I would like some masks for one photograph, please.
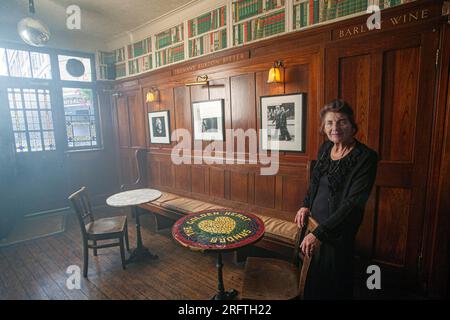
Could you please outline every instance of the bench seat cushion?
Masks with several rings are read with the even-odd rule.
[[[163,192],[162,196],[158,199],[152,202],[152,204],[171,210],[187,214],[204,210],[208,210],[216,208],[223,208],[223,206],[186,197],[166,192]],[[295,242],[295,238],[298,230],[296,224],[290,221],[260,214],[253,213],[263,221],[265,225],[265,236],[279,241],[293,245]]]

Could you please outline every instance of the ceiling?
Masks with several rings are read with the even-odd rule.
[[[85,43],[102,43],[125,34],[142,25],[166,14],[189,3],[197,2],[199,0],[34,0],[36,12],[35,16],[43,21],[50,29],[53,40],[67,40],[69,31],[71,41],[80,41],[81,46]],[[19,20],[28,15],[28,0],[0,0],[0,39],[15,41],[17,37],[16,27]],[[81,30],[66,30],[66,8],[70,5],[78,5],[81,10]]]

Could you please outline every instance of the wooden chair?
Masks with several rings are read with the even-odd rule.
[[[83,255],[84,259],[83,272],[83,276],[87,278],[89,249],[93,249],[94,256],[97,256],[97,250],[99,249],[120,246],[120,251],[122,264],[122,268],[125,269],[124,237],[127,250],[129,250],[129,244],[127,222],[127,216],[118,216],[99,219],[95,219],[92,210],[90,202],[86,191],[86,187],[83,187],[68,197],[79,221],[82,233],[83,243]],[[99,244],[96,243],[103,240],[118,240],[118,242]]]
[[[317,223],[314,219],[310,217],[305,227],[299,230],[296,240],[294,254],[294,261],[290,262],[283,260],[270,258],[248,257],[246,263],[243,284],[241,294],[241,299],[258,300],[278,300],[301,299],[303,298],[307,274],[312,259],[307,257],[301,253],[300,246],[301,242],[306,234],[312,231],[317,227]]]

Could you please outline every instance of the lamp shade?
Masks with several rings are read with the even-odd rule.
[[[280,83],[281,81],[281,77],[280,68],[277,66],[275,66],[271,68],[269,72],[267,83]]]
[[[159,100],[159,94],[158,90],[151,90],[153,91],[149,91],[146,96],[146,100],[147,104],[149,102],[154,102]]]

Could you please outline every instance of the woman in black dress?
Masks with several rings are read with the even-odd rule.
[[[352,108],[344,100],[334,100],[321,110],[321,133],[327,136],[328,140],[321,145],[318,154],[318,160],[313,170],[310,185],[302,207],[297,213],[295,220],[299,227],[303,226],[306,216],[310,215],[315,218],[319,225],[312,233],[307,235],[301,244],[301,251],[308,256],[313,256],[306,283],[305,292],[305,299],[353,299],[353,258],[355,237],[363,218],[364,208],[374,183],[377,167],[377,153],[354,138],[358,129],[355,122]],[[320,243],[320,249],[315,250]]]

